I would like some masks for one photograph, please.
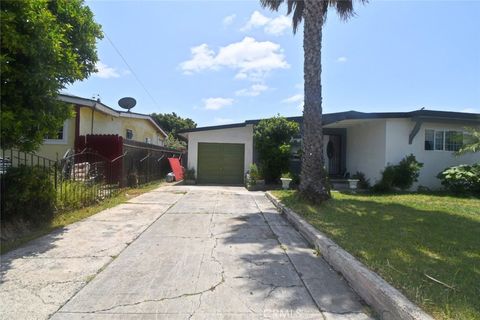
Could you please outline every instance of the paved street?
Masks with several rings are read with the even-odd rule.
[[[2,283],[0,287],[0,318],[43,319],[53,314],[52,319],[256,319],[271,318],[368,320],[366,309],[341,277],[328,266],[276,210],[262,192],[248,192],[243,188],[229,187],[169,186],[157,189],[64,229],[35,241],[25,247],[2,256]]]

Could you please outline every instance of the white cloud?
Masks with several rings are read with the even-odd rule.
[[[304,98],[304,95],[302,94],[296,94],[292,96],[281,101],[284,103],[292,103],[303,102]]]
[[[215,124],[225,124],[232,123],[233,121],[232,119],[226,118],[215,118],[214,121]]]
[[[245,37],[242,41],[238,42],[232,43],[219,49],[217,54],[205,44],[195,47],[191,49],[192,58],[180,64],[181,68],[185,74],[189,74],[207,69],[214,70],[225,67],[237,70],[236,79],[248,79],[252,81],[259,81],[265,77],[267,73],[273,70],[289,68],[289,65],[285,59],[282,49],[279,44],[268,41],[258,41],[251,37]]]
[[[264,31],[268,34],[274,35],[277,36],[282,35],[286,32],[285,31],[291,28],[292,28],[292,23],[290,18],[286,16],[279,16],[279,17],[272,19],[265,27]]]
[[[339,57],[338,57],[336,61],[340,63],[343,63],[347,61],[348,60],[347,57],[343,56]]]
[[[224,26],[226,26],[231,25],[234,21],[236,17],[236,14],[231,14],[233,15],[226,16],[223,20],[222,22]]]
[[[204,104],[204,108],[208,110],[219,110],[225,107],[233,104],[234,100],[230,98],[227,98],[218,97],[214,98],[211,98],[203,99]]]
[[[263,84],[254,84],[247,88],[235,91],[235,94],[238,96],[257,96],[268,89],[268,86]]]
[[[301,111],[302,109],[303,111],[304,99],[304,95],[302,94],[296,94],[294,95],[283,100],[282,99],[282,103],[294,104],[295,102],[297,105],[297,109]]]
[[[184,73],[189,74],[200,71],[204,69],[208,69],[210,68],[215,69],[219,67],[215,65],[214,57],[215,52],[209,48],[207,44],[202,44],[198,46],[191,48],[192,59],[189,60],[182,63],[180,66],[184,72]]]
[[[113,78],[117,78],[121,76],[120,75],[116,69],[105,64],[100,61],[98,61],[96,65],[97,72],[94,75],[94,76],[105,79]]]
[[[255,28],[263,27],[265,33],[278,36],[284,34],[285,30],[286,30],[292,27],[291,19],[286,16],[279,16],[275,18],[270,18],[263,15],[259,11],[254,11],[247,22],[240,30],[245,32]]]

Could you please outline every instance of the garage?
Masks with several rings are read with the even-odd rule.
[[[198,154],[197,177],[197,182],[201,184],[211,184],[234,185],[243,184],[244,180],[244,163],[245,145],[238,143],[198,143]]]

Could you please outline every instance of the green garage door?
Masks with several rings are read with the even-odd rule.
[[[243,184],[244,178],[244,144],[210,143],[198,143],[198,154],[197,177],[198,183],[203,184]]]

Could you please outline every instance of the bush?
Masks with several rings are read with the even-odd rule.
[[[450,167],[439,173],[437,176],[441,181],[442,185],[449,191],[458,194],[473,194],[479,196],[480,194],[480,163],[470,165],[462,165]]]
[[[93,184],[87,184],[83,182],[79,181],[75,181],[67,180],[68,181],[59,182],[56,193],[57,199],[56,208],[58,212],[62,212],[77,209],[89,205],[98,201],[102,198],[101,186]],[[103,197],[107,196],[107,192],[103,192]],[[97,196],[93,196],[91,195],[99,195]]]
[[[262,180],[261,174],[259,168],[258,170],[258,166],[255,164],[251,164],[249,168],[249,174],[251,179],[254,180]]]
[[[410,154],[400,161],[398,165],[387,165],[382,173],[382,179],[378,183],[373,186],[373,192],[389,192],[396,188],[403,190],[407,190],[412,186],[414,182],[418,181],[418,178],[420,170],[423,166],[423,163],[418,162],[413,154]]]
[[[367,179],[364,173],[362,172],[357,171],[352,177],[353,179],[357,179],[359,180],[358,185],[359,188],[362,189],[369,189],[370,187],[370,179]]]
[[[278,182],[282,172],[288,171],[289,167],[289,162],[291,154],[291,140],[299,131],[299,127],[297,123],[280,116],[277,116],[272,118],[262,120],[255,126],[254,135],[254,143],[259,155],[261,169],[267,182]]]
[[[23,165],[16,168],[10,167],[2,177],[2,196],[1,198],[3,211],[1,215],[1,220],[5,222],[13,222],[22,221],[36,223],[42,223],[50,221],[53,218],[55,210],[55,201],[56,195],[53,180],[50,173],[51,169],[38,167],[28,167]]]

